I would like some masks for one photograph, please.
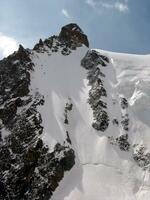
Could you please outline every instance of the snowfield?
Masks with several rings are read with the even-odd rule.
[[[148,200],[150,197],[150,168],[147,166],[142,167],[137,164],[133,158],[134,151],[137,149],[134,146],[142,145],[146,148],[145,153],[150,151],[150,72],[150,55],[145,55],[141,56],[137,55],[120,54],[98,50],[95,50],[101,54],[110,58],[110,63],[105,67],[99,66],[100,70],[106,76],[102,78],[104,86],[107,92],[107,97],[102,97],[102,99],[107,105],[107,111],[110,121],[109,126],[105,132],[95,130],[91,125],[93,120],[93,113],[91,108],[87,101],[89,96],[89,91],[91,87],[88,83],[87,76],[87,70],[81,66],[81,61],[89,49],[83,46],[74,51],[69,56],[63,56],[59,51],[56,53],[51,53],[49,49],[43,53],[32,52],[32,57],[35,67],[31,79],[31,84],[30,89],[31,93],[36,91],[43,95],[45,99],[45,106],[39,106],[39,111],[42,117],[42,124],[44,128],[42,138],[52,151],[57,142],[63,143],[66,138],[66,131],[68,132],[75,152],[76,160],[76,164],[70,171],[66,173],[53,195],[52,200]],[[115,143],[113,138],[117,138],[121,135],[126,134],[127,131],[122,128],[121,123],[117,126],[112,123],[113,119],[117,119],[119,123],[125,115],[129,117],[129,122],[128,139],[131,148],[127,151],[121,151],[119,147]],[[64,113],[65,105],[69,102],[73,103],[73,108],[68,114],[68,124],[64,124]],[[122,109],[120,105],[120,97],[125,97],[129,104],[127,109]]]

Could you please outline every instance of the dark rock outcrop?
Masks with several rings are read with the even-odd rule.
[[[125,135],[122,135],[117,138],[116,137],[116,141],[119,146],[120,150],[125,151],[129,151],[130,147],[130,143],[128,141],[128,134],[123,134]]]
[[[122,116],[122,121],[121,122],[122,126],[125,131],[129,131],[129,118],[128,114],[124,114],[126,115]]]
[[[142,145],[137,145],[137,144],[133,146],[134,154],[133,152],[133,157],[134,161],[138,164],[137,165],[145,170],[148,169],[150,172],[150,152],[148,152],[146,148]]]
[[[98,52],[94,50],[89,50],[85,56],[85,58],[81,61],[81,65],[85,67],[84,68],[89,70],[92,69],[98,65],[100,65],[104,67],[107,66],[108,62],[109,64],[109,60],[106,56],[102,55]]]
[[[83,32],[79,26],[76,24],[72,23],[67,25],[63,27],[62,27],[61,31],[59,35],[60,39],[70,41],[76,42],[78,44],[83,44],[88,47],[89,47],[89,43],[87,37]]]
[[[89,50],[81,62],[81,66],[88,70],[87,74],[87,78],[91,87],[91,88],[89,91],[89,95],[88,102],[90,105],[93,111],[93,120],[92,127],[97,130],[100,131],[104,131],[108,128],[109,124],[109,117],[107,113],[107,103],[101,100],[102,98],[103,97],[107,97],[107,93],[104,87],[103,80],[103,78],[106,76],[101,72],[100,68],[102,67],[106,67],[109,62],[109,60],[107,57],[103,56],[99,53],[94,50]]]
[[[65,106],[64,117],[65,117],[64,122],[65,124],[69,124],[68,116],[68,112],[70,112],[72,110],[73,106],[74,105],[70,102],[70,98],[69,100],[66,104]]]
[[[122,97],[121,98],[121,108],[123,109],[127,109],[128,107],[128,102],[126,98]]]

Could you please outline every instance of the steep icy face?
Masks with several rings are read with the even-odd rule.
[[[123,94],[127,99],[129,104],[130,111],[132,116],[131,120],[132,120],[131,129],[132,127],[132,140],[136,143],[143,145],[147,148],[150,149],[150,145],[149,138],[150,140],[149,131],[149,115],[150,111],[149,108],[150,96],[149,87],[150,83],[149,79],[150,71],[149,69],[150,57],[149,55],[136,55],[120,54],[108,52],[101,51],[105,55],[109,55],[113,60],[113,64],[115,68],[116,72],[117,82],[116,87],[119,93]]]
[[[2,76],[0,80],[1,97],[0,118],[0,166],[2,170],[0,172],[0,198],[5,199],[30,199],[75,200],[79,199],[86,200],[149,200],[150,177],[149,166],[150,161],[149,146],[149,124],[147,118],[142,116],[148,115],[149,91],[147,74],[148,70],[149,57],[124,55],[115,54],[98,50],[88,50],[88,41],[82,30],[75,24],[70,24],[63,27],[59,36],[52,36],[44,41],[40,40],[35,46],[33,50],[25,50],[21,45],[18,52],[1,61],[0,66],[0,72]],[[140,84],[144,77],[144,83]],[[145,109],[145,102],[147,106]]]
[[[86,71],[86,80],[85,84],[86,92],[78,104],[82,104],[79,108],[77,108],[75,116],[72,120],[76,120],[76,126],[71,128],[73,135],[74,147],[77,161],[75,166],[63,180],[53,196],[52,200],[63,199],[67,200],[74,199],[84,199],[88,200],[109,199],[113,200],[120,199],[141,200],[149,198],[150,179],[149,178],[149,166],[150,160],[149,148],[146,144],[146,137],[148,146],[149,144],[149,127],[145,127],[141,120],[137,120],[137,113],[133,110],[138,110],[132,106],[133,100],[133,96],[137,89],[136,89],[132,95],[130,87],[125,88],[126,84],[130,86],[130,81],[138,79],[138,73],[136,69],[130,67],[130,72],[128,72],[128,65],[130,61],[134,66],[143,64],[139,62],[140,58],[135,62],[134,56],[127,55],[125,60],[119,55],[112,55],[111,53],[98,50],[89,50],[81,61],[81,65]],[[126,79],[124,78],[120,79],[120,73],[125,74]],[[143,62],[146,62],[147,57],[143,57]],[[81,117],[78,116],[78,112],[82,113]],[[142,113],[145,107],[144,104],[141,111]],[[84,120],[82,123],[81,119],[83,115]],[[121,67],[125,67],[121,71]],[[136,87],[136,82],[134,82],[135,86]],[[129,98],[129,92],[131,95]],[[146,88],[141,89],[145,90]]]
[[[120,97],[115,88],[116,80],[114,68],[111,62],[108,58],[93,50],[89,50],[81,61],[81,67],[86,69],[84,75],[86,79],[85,86],[85,93],[82,94],[82,99],[79,99],[78,106],[72,115],[76,116],[71,119],[72,123],[76,122],[75,128],[71,126],[72,133],[71,137],[73,142],[77,160],[76,165],[67,177],[65,177],[60,186],[54,195],[54,199],[99,199],[100,195],[104,199],[116,199],[125,198],[132,195],[133,200],[135,195],[132,192],[134,185],[131,181],[127,181],[126,176],[130,171],[132,164],[129,153],[130,145],[128,141],[128,108],[126,100]],[[109,169],[110,184],[109,191],[107,186],[108,177],[104,175],[104,173],[108,174]],[[69,182],[71,186],[67,186],[67,182]],[[76,175],[78,179],[73,180]],[[77,114],[81,112],[81,116]],[[115,183],[115,187],[111,187]],[[127,191],[124,195],[123,191]],[[132,183],[132,187],[128,187],[131,185]]]

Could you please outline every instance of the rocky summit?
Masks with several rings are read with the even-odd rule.
[[[149,89],[150,83],[149,79],[150,71],[149,65],[150,61],[150,55],[132,55],[109,52],[97,49],[89,49],[89,42],[86,35],[78,25],[73,23],[62,27],[59,35],[52,36],[44,40],[40,39],[33,49],[26,49],[20,44],[18,51],[0,61],[0,199],[5,200],[98,200],[148,200],[150,195],[150,125],[149,121],[150,113],[150,94]]]

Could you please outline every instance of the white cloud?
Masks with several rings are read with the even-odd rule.
[[[66,9],[62,9],[61,12],[66,18],[70,19],[71,17]]]
[[[96,4],[97,3],[93,0],[86,0],[86,3],[90,6],[94,8],[95,8]]]
[[[116,2],[114,6],[115,8],[116,9],[117,9],[121,12],[125,12],[129,10],[128,5],[124,3]]]
[[[106,3],[100,2],[100,5],[105,8],[108,9],[113,9],[114,8],[114,4]]]
[[[86,0],[85,2],[90,6],[95,9],[97,10],[101,8],[110,9],[111,9],[124,13],[128,11],[129,9],[128,4],[128,0],[125,0],[121,2],[122,1],[115,1],[112,3],[107,2],[105,1],[106,2],[99,0]]]
[[[16,49],[17,51],[18,45],[18,44],[16,40],[12,38],[7,36],[0,32],[0,59],[2,59],[2,58],[7,56],[14,52]]]

